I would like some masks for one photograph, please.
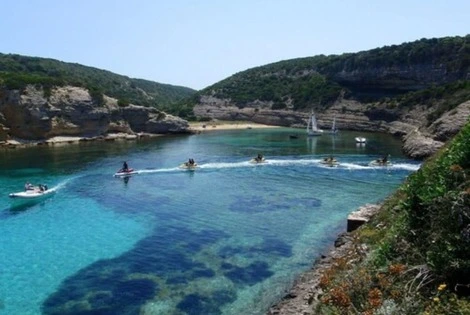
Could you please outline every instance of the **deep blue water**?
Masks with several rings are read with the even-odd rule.
[[[283,293],[297,275],[311,267],[313,261],[330,246],[337,233],[345,229],[347,214],[363,204],[384,200],[419,165],[401,155],[400,141],[387,135],[345,132],[335,136],[305,137],[304,130],[279,129],[206,132],[200,135],[165,137],[134,142],[100,142],[51,147],[39,147],[0,151],[0,182],[5,194],[0,199],[0,314],[168,314],[263,314]],[[20,201],[9,198],[7,193],[21,191],[26,181],[46,184],[56,192],[40,200]],[[140,173],[125,179],[112,177],[124,160]],[[384,168],[367,166],[369,162],[389,152],[394,166]],[[342,165],[334,168],[326,167],[318,162],[333,153]],[[177,168],[190,157],[194,158],[200,167],[193,172]],[[267,163],[256,165],[248,161],[259,153],[266,155]],[[365,146],[356,146],[354,136],[366,136],[369,141]],[[293,133],[299,133],[299,139],[288,138]]]

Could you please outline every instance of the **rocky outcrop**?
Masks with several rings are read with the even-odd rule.
[[[367,204],[361,207],[349,214],[347,221],[347,232],[351,232],[355,230],[362,225],[369,221],[379,210],[381,206],[379,205],[371,204]]]
[[[445,141],[457,134],[460,129],[469,121],[470,113],[470,100],[461,104],[454,109],[448,112],[443,115],[432,124],[429,128],[430,133],[434,135],[434,139],[440,141]]]
[[[422,133],[417,129],[416,129],[404,137],[404,142],[403,149],[404,153],[412,158],[419,159],[423,159],[428,157],[435,153],[440,148],[445,144],[439,141],[434,140],[430,135],[426,135]]]
[[[169,115],[154,108],[134,105],[130,105],[123,107],[118,106],[118,100],[104,96],[102,104],[97,103],[84,88],[67,86],[53,89],[50,95],[46,96],[41,88],[37,88],[29,85],[24,91],[14,90],[0,90],[0,139],[19,139],[39,141],[59,136],[95,137],[117,132],[130,134],[141,133],[183,133],[188,132],[188,122],[180,118]]]

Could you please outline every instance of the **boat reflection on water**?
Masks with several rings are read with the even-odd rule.
[[[316,149],[318,138],[319,137],[307,137],[307,145],[308,151],[314,154],[316,153]]]

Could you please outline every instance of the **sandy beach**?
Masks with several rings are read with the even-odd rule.
[[[227,121],[217,121],[215,122],[190,122],[190,130],[198,132],[204,131],[219,130],[226,130],[249,129],[273,128],[278,128],[281,126],[276,126],[261,124],[250,122],[245,122],[239,121],[241,122]]]

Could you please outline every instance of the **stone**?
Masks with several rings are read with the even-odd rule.
[[[423,133],[416,129],[404,137],[403,152],[407,155],[412,158],[419,159],[423,159],[428,157],[437,152],[445,143],[438,141],[434,140],[431,136],[423,134]]]
[[[347,219],[347,232],[350,232],[355,230],[362,225],[370,220],[372,216],[376,214],[379,210],[381,205],[366,204],[350,214]]]

